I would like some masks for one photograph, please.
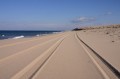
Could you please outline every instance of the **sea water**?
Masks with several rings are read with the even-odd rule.
[[[57,33],[61,31],[24,31],[26,30],[23,31],[19,30],[21,31],[9,30],[11,31],[5,30],[0,30],[0,40],[7,39],[12,39],[10,38],[15,39],[17,39],[27,37],[32,37],[44,35],[48,34]]]

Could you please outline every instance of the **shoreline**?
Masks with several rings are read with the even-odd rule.
[[[0,78],[3,79],[11,79],[9,78],[16,79],[27,79],[31,78],[38,79],[56,79],[60,78],[65,79],[97,79],[101,79],[105,78],[116,79],[118,78],[94,53],[79,40],[79,38],[92,48],[95,51],[106,61],[110,63],[113,67],[119,71],[120,71],[119,62],[120,58],[118,57],[120,56],[119,51],[120,41],[118,42],[117,43],[115,39],[113,43],[111,37],[113,36],[109,36],[114,29],[110,30],[108,28],[103,30],[99,29],[86,30],[76,31],[63,32],[51,34],[49,34],[32,38],[33,37],[27,38],[23,38],[15,40],[13,39],[0,41],[1,46],[0,47],[0,73]],[[120,29],[116,29],[118,30],[115,30],[115,36],[116,34],[120,35],[119,34]],[[109,35],[105,33],[109,31]],[[119,37],[114,37],[114,39],[118,38]],[[77,33],[78,37],[75,37]]]
[[[7,35],[3,33],[1,33],[1,30],[0,32],[1,36],[0,34],[0,40],[10,39],[14,39],[27,38],[35,37],[44,36],[46,35],[59,33],[62,31],[49,31],[47,34],[47,31],[10,31],[12,33],[13,32],[14,33],[14,37],[12,34],[10,35],[5,36]],[[27,36],[26,34],[22,34],[22,32],[31,32],[29,33],[31,34],[27,33]],[[15,34],[14,32],[21,32],[21,34],[17,35],[17,33]],[[39,33],[34,34],[34,32],[41,32]],[[32,33],[33,32],[34,35],[31,35]],[[43,32],[45,33],[40,33]],[[6,30],[5,32],[7,32]]]

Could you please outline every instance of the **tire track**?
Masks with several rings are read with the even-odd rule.
[[[114,75],[116,75],[117,78],[120,79],[120,72],[110,64],[110,63],[100,56],[94,49],[92,49],[90,46],[87,45],[83,40],[81,40],[77,33],[76,33],[75,37],[76,36],[76,38],[80,41],[81,41],[79,42],[86,52],[88,52],[87,54],[90,56],[90,57],[94,62],[96,62],[96,65],[98,68],[100,70],[104,77],[105,77],[105,79],[110,79],[109,76],[106,74],[106,72],[99,66],[99,64],[97,65],[97,61],[92,57],[92,55],[90,56],[90,53],[87,51],[87,49],[83,46],[83,44],[92,51],[94,55],[95,54],[113,72]],[[81,43],[80,42],[81,42]]]
[[[59,46],[65,38],[66,37],[68,36],[65,36],[60,39],[53,45],[48,49],[41,55],[34,60],[27,66],[15,75],[10,79],[32,79],[34,76],[45,63],[52,55],[54,52]]]
[[[36,74],[32,79],[96,79],[96,78],[100,79],[104,79],[103,77],[96,68],[90,59],[86,54],[83,48],[79,45],[78,41],[74,38],[75,33],[71,33],[71,35],[64,40],[57,50],[52,56]],[[89,61],[91,62],[88,62]]]
[[[15,57],[26,52],[29,51],[46,44],[50,42],[58,39],[63,36],[57,37],[57,38],[41,43],[40,44],[33,46],[29,48],[18,52],[14,54],[10,55],[4,58],[3,58],[0,60],[0,63],[10,59],[11,58]],[[64,36],[64,35],[63,35]]]
[[[0,49],[0,60],[8,56],[12,55],[20,51],[24,50],[36,45],[40,44],[41,43],[48,41],[47,41],[57,37],[62,36],[63,34],[56,34],[56,35],[52,35],[52,36],[50,35],[50,36],[46,36],[42,38],[39,38],[39,40],[36,40],[37,41],[25,42],[25,43],[20,43],[20,44],[17,44],[13,46],[8,46]],[[33,38],[33,40],[35,39]],[[35,38],[38,39],[38,38]],[[31,38],[32,39],[32,38]],[[16,42],[16,41],[15,42]]]

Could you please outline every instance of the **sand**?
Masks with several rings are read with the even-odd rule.
[[[120,34],[120,28],[104,28],[102,29],[95,29],[82,31],[78,32],[80,37],[81,37],[81,39],[96,51],[103,57],[113,65],[114,65],[114,67],[118,69],[120,72],[120,64],[119,66],[120,62],[119,64],[120,56],[120,36],[119,38]]]
[[[79,40],[79,38],[81,39],[87,44],[116,69],[120,72],[120,67],[119,63],[120,57],[120,47],[119,49],[120,43],[118,39],[114,37],[114,43],[111,36],[110,38],[108,34],[106,36],[106,34],[105,30],[98,29],[94,29],[92,30],[88,30],[76,31],[66,32],[39,37],[28,38],[14,39],[4,40],[0,40],[0,79],[118,79],[118,78],[101,60],[84,44]],[[111,34],[111,32],[108,33]]]

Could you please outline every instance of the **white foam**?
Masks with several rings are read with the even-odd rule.
[[[22,35],[20,36],[15,37],[12,39],[16,39],[23,38],[25,37]]]
[[[52,32],[54,34],[59,33],[61,32]]]
[[[37,35],[37,37],[41,35],[37,34],[36,37]]]
[[[3,38],[5,35],[2,35]]]

